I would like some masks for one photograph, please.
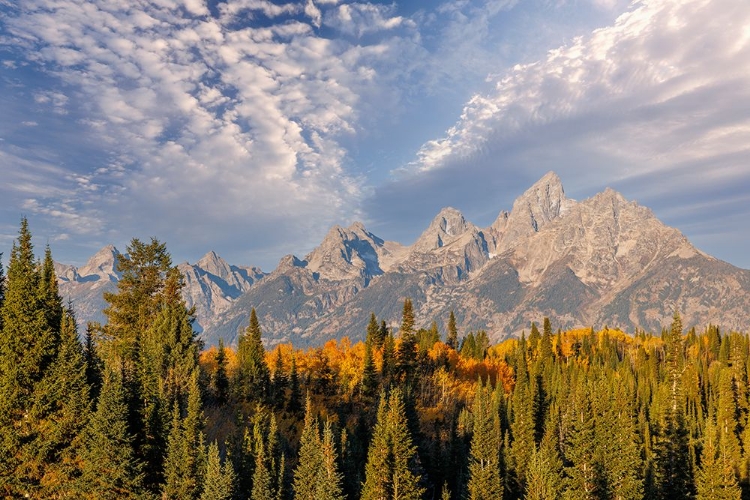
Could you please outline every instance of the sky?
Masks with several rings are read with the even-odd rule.
[[[359,221],[380,238],[411,244],[443,206],[454,206],[478,226],[486,226],[550,169],[558,173],[569,197],[584,200],[609,186],[652,210],[661,221],[680,230],[701,250],[745,269],[750,263],[750,2],[727,0],[423,0],[385,1],[309,0],[296,2],[245,0],[0,0],[0,247],[5,265],[22,216],[27,218],[38,249],[48,242],[57,261],[79,265],[108,243],[122,250],[133,237],[164,241],[175,262],[194,262],[211,249],[233,264],[256,265],[269,272],[286,253],[302,257],[320,242],[330,227]]]

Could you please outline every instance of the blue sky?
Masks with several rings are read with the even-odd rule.
[[[750,268],[750,31],[750,3],[733,0],[466,0],[385,2],[228,0],[0,0],[0,249],[7,255],[21,216],[28,216],[38,246],[49,242],[57,261],[79,264],[109,242],[121,248],[133,237],[156,237],[167,243],[175,261],[196,261],[211,248],[231,262],[272,269],[285,253],[303,256],[321,240],[330,226],[360,220],[379,237],[411,244],[442,206],[455,206],[477,225],[487,225],[531,184],[549,170],[558,172],[569,196],[582,200],[610,186],[653,210],[661,220],[682,230],[698,248],[741,267]]]

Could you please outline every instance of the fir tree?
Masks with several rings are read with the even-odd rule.
[[[410,381],[414,373],[416,362],[416,347],[417,341],[414,329],[414,315],[412,301],[408,298],[404,301],[401,327],[399,331],[399,337],[400,341],[396,355],[396,371],[399,376],[403,377],[407,382]]]
[[[317,482],[323,466],[323,457],[321,453],[321,444],[318,427],[318,420],[313,414],[311,402],[308,394],[306,402],[306,406],[304,426],[300,440],[300,447],[298,464],[294,471],[294,480],[293,484],[294,496],[296,500],[317,500],[316,496],[318,487]]]
[[[48,464],[43,435],[46,418],[50,416],[47,408],[40,408],[40,401],[50,396],[44,392],[53,389],[53,385],[43,382],[56,358],[60,345],[59,326],[56,332],[50,324],[50,316],[56,315],[47,310],[51,297],[42,294],[40,270],[35,260],[27,219],[22,219],[18,239],[13,244],[9,266],[2,310],[0,314],[3,326],[0,336],[0,491],[11,496],[22,496],[36,492]],[[54,273],[48,279],[54,279]]]
[[[302,408],[301,401],[302,398],[297,367],[294,353],[291,360],[290,381],[290,393],[287,405],[287,410],[291,413],[296,414],[300,412]]]
[[[663,500],[674,499],[693,498],[693,482],[692,463],[690,456],[688,431],[685,427],[683,408],[683,394],[681,380],[683,359],[682,338],[682,324],[679,314],[675,312],[671,328],[666,335],[666,358],[665,362],[668,399],[661,431],[656,437],[655,454],[655,479],[658,486],[658,498]]]
[[[277,409],[282,409],[285,405],[285,399],[288,382],[284,369],[281,349],[280,347],[276,349],[276,356],[273,375],[272,386],[272,398],[274,405]]]
[[[367,328],[366,337],[366,341],[369,341],[374,348],[380,348],[385,340],[385,336],[383,331],[381,330],[374,313],[371,313],[369,322]]]
[[[274,494],[272,488],[272,476],[269,467],[270,457],[267,457],[268,451],[263,441],[262,435],[256,427],[255,434],[255,464],[252,482],[251,500],[270,500],[274,498]]]
[[[739,500],[741,496],[741,491],[736,479],[729,455],[721,448],[717,434],[717,427],[713,417],[709,416],[706,423],[705,433],[703,439],[703,451],[701,457],[701,465],[696,475],[697,500]]]
[[[216,403],[219,405],[225,405],[228,399],[229,381],[227,374],[227,362],[226,351],[224,346],[223,339],[220,338],[215,359],[217,367],[211,378],[211,385]]]
[[[456,319],[453,311],[451,311],[448,322],[448,328],[446,341],[446,345],[454,350],[458,349],[458,335],[456,323]]]
[[[374,396],[378,386],[377,374],[373,356],[372,346],[370,342],[365,342],[365,353],[363,363],[361,390],[364,397],[368,399]]]
[[[471,444],[469,471],[470,477],[468,485],[469,499],[474,500],[501,500],[503,496],[499,458],[500,447],[498,430],[499,424],[497,415],[492,410],[490,387],[484,387],[481,378],[477,384],[477,390],[474,401],[473,408],[474,423]]]
[[[265,350],[262,343],[260,325],[254,308],[252,308],[248,327],[238,340],[237,355],[238,368],[233,385],[238,392],[240,400],[263,402],[267,400],[270,389],[270,372],[265,361]]]
[[[234,493],[235,474],[231,462],[227,460],[222,465],[218,444],[214,441],[209,446],[207,452],[207,462],[202,493],[199,500],[232,500]]]
[[[420,499],[425,490],[420,485],[419,462],[415,446],[412,441],[406,418],[405,408],[400,389],[395,387],[388,398],[382,395],[378,410],[377,421],[369,451],[366,467],[366,478],[362,493],[362,500],[386,499],[413,500]]]
[[[121,380],[118,376],[108,371],[105,376],[96,411],[85,429],[80,454],[82,465],[82,472],[79,482],[81,497],[94,500],[127,498],[137,496],[141,491],[143,477],[141,464],[136,458],[133,446],[133,437],[128,431],[125,395]]]
[[[338,457],[335,448],[330,421],[326,421],[323,431],[320,453],[321,462],[316,483],[316,491],[315,500],[342,500],[345,498],[341,487],[342,481],[342,476],[338,469]]]

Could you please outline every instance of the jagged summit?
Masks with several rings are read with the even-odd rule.
[[[468,223],[461,212],[451,207],[447,207],[442,209],[432,221],[429,226],[420,236],[412,246],[410,251],[418,253],[427,253],[447,245],[454,241],[459,237],[474,227],[471,223]]]
[[[503,213],[493,225],[498,231],[497,239],[501,250],[513,247],[518,240],[540,230],[551,221],[561,216],[574,202],[566,198],[561,180],[554,172],[549,172],[516,199],[510,212],[506,217]]]
[[[579,202],[567,198],[559,177],[550,171],[515,200],[510,211],[502,211],[489,228],[478,228],[453,207],[443,208],[410,247],[372,235],[361,222],[331,228],[321,243],[302,260],[292,255],[282,258],[277,268],[268,275],[258,269],[230,266],[214,252],[209,252],[194,265],[180,264],[185,280],[185,302],[196,306],[198,320],[208,345],[222,338],[229,344],[246,325],[250,308],[257,308],[268,341],[319,344],[345,335],[355,340],[363,337],[370,312],[397,328],[404,297],[413,299],[417,322],[444,321],[454,310],[462,332],[485,329],[494,340],[519,333],[547,315],[558,328],[607,325],[632,331],[636,327],[658,332],[678,309],[685,325],[721,324],[726,328],[745,329],[750,322],[750,273],[708,256],[694,248],[681,232],[662,223],[651,211],[610,188]],[[78,271],[71,266],[59,266],[61,291],[76,294],[77,308],[116,283],[111,281],[118,252],[107,246]],[[90,308],[79,317],[99,320]]]
[[[78,275],[83,279],[89,281],[94,281],[99,280],[117,282],[120,278],[120,274],[116,269],[117,262],[120,252],[112,245],[107,245],[90,258],[84,266],[80,267],[77,271]]]
[[[382,274],[383,272],[379,264],[380,249],[384,242],[367,231],[362,223],[354,223],[347,229],[337,225],[331,228],[321,244],[305,257],[308,269],[323,278],[336,281],[341,280],[359,278],[365,279]]]

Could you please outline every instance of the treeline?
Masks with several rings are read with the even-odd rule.
[[[632,336],[608,328],[555,332],[545,317],[541,331],[532,323],[528,335],[491,346],[485,331],[459,333],[452,313],[442,334],[436,324],[417,329],[411,301],[406,298],[397,334],[372,313],[364,342],[336,341],[303,352],[286,343],[267,350],[262,341],[261,320],[255,310],[233,349],[220,344],[205,351],[192,328],[193,315],[181,298],[182,280],[162,242],[133,240],[117,266],[122,275],[117,292],[105,294],[107,325],[89,324],[81,342],[71,305],[61,303],[49,247],[41,261],[36,259],[25,219],[11,253],[6,277],[0,264],[0,496],[7,498],[124,498],[284,500],[289,499],[684,499],[750,498],[750,413],[748,336],[708,326],[700,335],[693,329],[685,334],[676,312],[670,327],[657,336],[639,331]]]

